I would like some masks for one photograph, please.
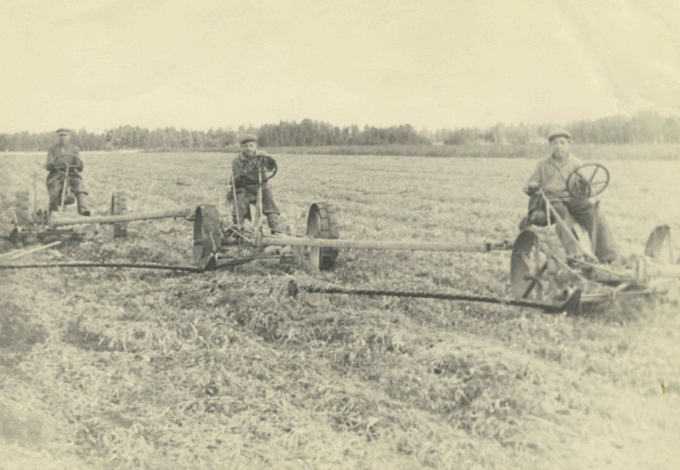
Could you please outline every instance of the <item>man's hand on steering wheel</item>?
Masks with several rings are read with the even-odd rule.
[[[270,156],[267,155],[263,157],[264,159],[263,166],[266,170],[270,171],[274,171],[277,167],[276,161]]]
[[[247,183],[254,184],[267,181],[274,177],[277,172],[277,165],[275,160],[271,157],[267,155],[255,155],[250,157],[244,162],[242,170],[243,176]]]
[[[83,162],[75,155],[68,154],[64,154],[56,157],[53,161],[46,165],[47,169],[51,171],[57,171],[64,174],[69,171],[73,170],[77,172],[82,172],[84,167]],[[64,158],[68,158],[72,163],[67,163]]]
[[[233,178],[234,184],[235,189],[240,189],[244,187],[246,183],[245,177],[242,175],[238,175]]]
[[[525,193],[530,196],[534,195],[535,194],[539,191],[540,187],[538,183],[533,181],[530,181],[525,188]]]

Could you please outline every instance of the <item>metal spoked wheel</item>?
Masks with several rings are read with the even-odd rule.
[[[8,239],[12,244],[17,245],[25,241],[26,233],[23,228],[31,225],[33,221],[31,216],[30,205],[30,195],[28,191],[19,191],[15,193],[15,203],[12,208],[14,213],[14,223],[15,225],[10,234]]]
[[[15,217],[17,225],[22,226],[27,226],[32,222],[31,209],[30,195],[29,191],[25,191],[17,191],[15,195],[15,204],[14,209]]]
[[[121,193],[113,193],[111,200],[111,215],[123,215],[128,213],[127,203],[126,196]],[[113,224],[113,234],[114,238],[123,238],[127,236],[128,232],[128,222],[119,222]]]
[[[194,261],[197,266],[207,269],[210,261],[214,259],[213,255],[218,252],[221,246],[221,238],[222,234],[220,222],[220,215],[215,205],[206,205],[197,207],[194,219]]]
[[[666,263],[680,263],[680,259],[676,260],[677,252],[674,248],[671,233],[671,228],[667,225],[661,225],[656,227],[648,239],[645,249],[645,255],[659,262]]]
[[[563,299],[567,295],[566,286],[567,279],[560,260],[566,266],[566,258],[562,247],[556,235],[539,233],[538,229],[531,229],[521,232],[515,242],[513,248],[511,262],[511,296],[516,299],[553,302]]]
[[[329,204],[323,203],[316,203],[311,205],[308,214],[306,235],[311,238],[335,239],[339,238],[339,234],[335,211]],[[334,267],[340,250],[333,248],[328,248],[308,247],[306,254],[306,264],[313,270],[328,270]]]

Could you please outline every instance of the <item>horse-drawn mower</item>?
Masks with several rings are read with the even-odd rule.
[[[540,302],[559,303],[577,292],[580,298],[579,305],[598,304],[633,298],[664,295],[677,296],[680,267],[675,259],[670,227],[665,225],[657,227],[650,236],[646,245],[644,255],[635,255],[609,263],[600,262],[594,252],[594,244],[585,228],[568,214],[564,218],[553,206],[560,202],[590,200],[600,217],[604,217],[597,197],[608,187],[610,176],[606,168],[599,164],[586,164],[574,170],[566,180],[566,189],[562,192],[546,193],[539,189],[543,202],[544,213],[537,213],[538,224],[532,224],[530,213],[529,226],[519,234],[513,246],[511,262],[511,294],[516,299],[529,299]],[[577,246],[576,253],[568,253],[564,246]]]
[[[199,206],[196,210],[194,220],[194,258],[196,265],[208,270],[237,265],[261,259],[296,260],[312,270],[328,270],[334,267],[340,249],[398,250],[413,251],[465,252],[488,252],[496,250],[509,250],[513,247],[507,243],[494,244],[395,242],[339,240],[339,227],[336,213],[332,205],[320,202],[311,204],[307,216],[306,234],[302,236],[292,234],[290,228],[286,228],[282,233],[272,234],[265,228],[262,201],[262,185],[276,174],[276,167],[265,169],[257,155],[245,161],[243,172],[247,182],[259,185],[255,204],[250,205],[246,218],[251,222],[249,226],[242,220],[238,220],[225,227],[217,208],[212,205]]]
[[[53,164],[55,172],[60,178],[60,186],[57,208],[48,209],[38,208],[35,196],[37,188],[34,188],[34,198],[32,204],[29,190],[18,191],[15,196],[16,200],[14,208],[13,227],[7,239],[15,245],[28,244],[36,240],[45,243],[70,240],[80,241],[94,232],[93,228],[100,224],[113,224],[113,238],[122,238],[127,236],[128,222],[154,219],[186,217],[192,213],[192,209],[184,209],[134,214],[128,212],[126,196],[121,193],[114,193],[111,198],[110,214],[105,216],[91,216],[88,210],[85,216],[66,212],[67,206],[75,204],[76,196],[72,188],[74,178],[78,178],[77,173],[83,166],[82,162],[76,155],[64,154],[56,158]]]
[[[177,270],[200,272],[232,267],[260,260],[266,260],[300,264],[313,271],[333,269],[341,249],[485,253],[511,250],[509,296],[497,297],[453,293],[358,289],[331,285],[320,286],[290,281],[289,292],[294,296],[300,292],[425,298],[492,303],[534,308],[553,313],[579,311],[583,305],[602,304],[619,299],[677,294],[680,271],[668,225],[657,227],[649,238],[644,255],[633,256],[618,264],[600,263],[594,254],[588,234],[574,219],[561,217],[553,206],[558,200],[577,199],[594,201],[596,210],[600,210],[597,197],[609,184],[609,173],[602,165],[586,164],[569,175],[566,194],[542,193],[545,204],[545,221],[537,225],[531,220],[512,245],[508,242],[456,243],[434,243],[348,240],[340,238],[337,216],[332,206],[325,203],[312,203],[308,210],[305,235],[293,235],[289,229],[273,234],[265,227],[261,186],[276,174],[276,166],[255,155],[245,162],[243,169],[247,182],[258,187],[257,196],[242,221],[235,207],[235,219],[225,224],[215,205],[199,205],[193,214],[193,250],[194,266],[175,266]],[[26,225],[43,239],[63,226],[92,223],[113,223],[118,236],[124,235],[126,222],[167,217],[186,217],[188,211],[176,211],[142,214],[126,214],[125,201],[119,194],[112,197],[111,216],[49,220],[44,223],[30,222]],[[578,256],[566,253],[563,240],[557,234],[557,228],[562,228],[562,236],[572,237],[579,247]],[[173,266],[155,266],[162,269],[173,269]],[[237,194],[232,201],[237,205]]]
[[[643,256],[634,256],[615,264],[600,263],[594,254],[588,232],[574,219],[561,217],[553,207],[556,201],[573,199],[590,200],[597,211],[601,211],[597,197],[609,184],[609,172],[600,164],[589,164],[577,169],[568,177],[566,194],[542,193],[545,203],[545,223],[538,225],[530,225],[521,232],[514,243],[430,243],[346,240],[340,239],[336,214],[329,204],[315,203],[310,206],[307,216],[307,231],[305,236],[267,235],[263,224],[261,194],[251,212],[253,224],[251,230],[245,230],[242,224],[234,224],[225,229],[215,206],[201,206],[197,208],[194,223],[194,256],[197,267],[207,270],[236,265],[262,259],[297,260],[313,270],[324,270],[333,268],[340,249],[422,251],[486,253],[493,251],[512,250],[510,266],[510,298],[499,298],[462,294],[356,289],[334,286],[303,285],[292,282],[290,288],[292,294],[302,291],[335,294],[380,295],[474,301],[540,308],[548,312],[578,311],[584,305],[606,303],[618,299],[676,294],[680,268],[675,259],[670,227],[658,226],[650,237]],[[268,171],[258,166],[256,157],[248,161],[250,167],[246,174],[250,182],[262,184],[275,174],[276,170]],[[556,231],[560,224],[567,229],[562,231],[577,242],[580,251],[578,256],[568,256]]]
[[[508,250],[512,247],[508,243],[492,244],[486,243],[470,244],[395,242],[340,240],[337,216],[332,205],[325,203],[314,203],[308,208],[306,234],[302,236],[292,234],[290,228],[286,228],[282,233],[272,234],[265,229],[262,199],[262,185],[276,174],[276,163],[266,169],[260,156],[253,156],[245,162],[242,171],[249,184],[258,185],[257,199],[249,207],[245,220],[239,220],[238,210],[234,209],[236,221],[225,228],[217,208],[212,205],[198,206],[194,219],[194,258],[197,265],[209,269],[238,265],[251,261],[262,259],[288,260],[294,258],[313,270],[328,270],[334,266],[340,249],[347,248],[359,249],[458,252],[487,252],[495,250]],[[237,197],[235,193],[233,199],[235,205]],[[248,227],[246,220],[251,222]]]

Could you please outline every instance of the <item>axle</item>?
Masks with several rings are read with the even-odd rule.
[[[343,249],[384,250],[409,251],[463,252],[488,252],[496,250],[511,250],[513,246],[505,242],[497,244],[487,243],[441,243],[369,241],[311,238],[275,237],[264,236],[261,241],[262,246],[290,246]]]
[[[56,227],[72,225],[103,224],[111,224],[123,222],[169,218],[177,218],[189,216],[193,211],[192,209],[176,209],[176,210],[160,212],[152,212],[132,214],[86,217],[53,219],[47,224],[51,227]]]

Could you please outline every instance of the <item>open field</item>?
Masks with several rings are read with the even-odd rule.
[[[549,150],[547,144],[511,145],[367,145],[307,147],[284,147],[267,149],[274,154],[307,155],[344,155],[387,156],[418,156],[448,158],[540,158],[549,154]],[[606,144],[580,144],[576,142],[572,146],[573,153],[583,159],[588,160],[680,160],[680,144],[628,144],[624,145]],[[233,151],[238,152],[238,148],[234,147]]]
[[[228,271],[189,275],[129,270],[82,270],[0,271],[0,468],[73,469],[81,468],[218,469],[428,468],[443,469],[671,469],[680,456],[680,318],[676,304],[630,304],[575,317],[554,316],[501,306],[385,298],[326,297],[297,300],[283,295],[288,276],[279,266],[260,263]],[[521,190],[536,161],[528,159],[429,159],[404,157],[281,155],[274,187],[278,205],[288,221],[301,232],[309,203],[329,201],[339,209],[341,237],[364,240],[513,241],[527,202]],[[126,191],[131,211],[142,212],[213,203],[226,215],[225,195],[232,154],[116,154],[83,155],[94,214],[107,213],[112,191]],[[354,251],[341,253],[336,270],[315,277],[344,285],[506,295],[508,287],[509,253],[457,254]],[[680,219],[680,161],[608,161],[613,181],[601,199],[623,254],[642,253],[647,236],[658,223],[669,222],[677,230]],[[131,222],[129,239],[113,241],[109,226],[94,241],[34,255],[32,260],[123,260],[191,264],[192,226],[184,221]],[[39,173],[38,204],[46,204],[42,155],[0,155],[0,172],[9,183],[0,188],[0,230],[6,230],[13,190],[32,185],[32,172]]]

